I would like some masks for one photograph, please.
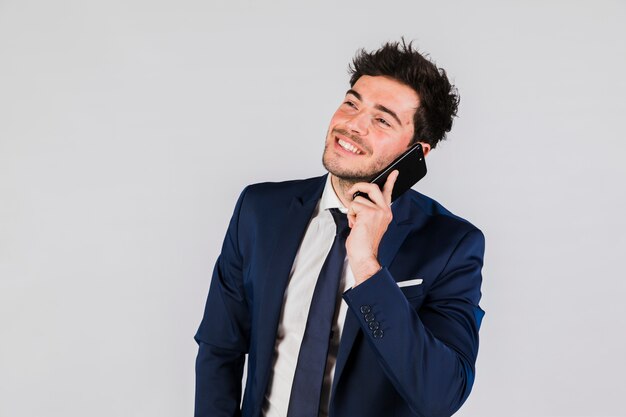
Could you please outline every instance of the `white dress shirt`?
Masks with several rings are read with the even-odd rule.
[[[265,417],[286,417],[292,386],[300,348],[315,287],[320,271],[332,245],[336,232],[336,226],[329,209],[337,208],[346,214],[347,209],[342,205],[333,188],[329,174],[320,200],[309,223],[291,269],[289,282],[284,295],[283,306],[277,332],[274,353],[274,362],[263,409]],[[331,340],[322,390],[322,398],[319,417],[327,417],[331,390],[339,344],[348,307],[340,295],[354,285],[354,278],[346,257],[341,277],[337,299],[338,306],[332,326],[333,336]]]

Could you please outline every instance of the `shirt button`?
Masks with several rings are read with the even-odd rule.
[[[360,311],[362,314],[366,314],[370,313],[371,309],[372,308],[368,305],[364,305],[360,307]]]

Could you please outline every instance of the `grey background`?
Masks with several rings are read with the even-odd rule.
[[[487,238],[482,307],[486,310],[474,392],[458,416],[624,416],[626,327],[624,255],[626,247],[624,142],[626,5],[623,1],[323,2],[300,4],[284,1],[86,1],[0,0],[0,416],[179,416],[192,415],[195,345],[192,337],[200,321],[211,272],[237,195],[247,183],[307,177],[323,173],[321,158],[324,136],[331,116],[348,86],[347,63],[359,47],[372,48],[405,34],[447,71],[462,93],[460,115],[449,138],[428,157],[429,175],[416,187],[483,229]]]

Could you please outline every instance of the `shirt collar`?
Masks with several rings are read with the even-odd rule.
[[[331,180],[331,175],[330,172],[327,176],[326,182],[320,201],[319,210],[322,211],[333,208],[337,208],[343,213],[347,213],[347,208],[343,206],[334,189]]]

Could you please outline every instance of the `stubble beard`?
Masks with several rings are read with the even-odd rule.
[[[323,165],[327,171],[337,178],[342,188],[347,189],[359,182],[368,182],[380,171],[386,166],[385,161],[377,159],[373,165],[368,168],[366,167],[359,169],[347,169],[341,166],[341,162],[332,159],[331,154],[332,150],[328,147],[333,145],[327,142],[324,149],[323,158]]]

